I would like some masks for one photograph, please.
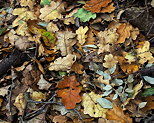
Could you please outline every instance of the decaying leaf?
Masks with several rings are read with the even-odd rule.
[[[52,70],[50,71],[54,70],[59,71],[59,70],[64,71],[72,69],[71,68],[71,67],[76,60],[76,56],[74,55],[68,54],[67,56],[62,58],[60,57],[56,59],[53,63],[50,63],[49,70]]]
[[[47,27],[47,31],[51,32],[55,32],[59,30],[59,29],[56,24],[55,24],[52,22],[50,22]]]
[[[87,36],[86,34],[88,30],[88,27],[87,26],[83,28],[83,26],[82,26],[77,29],[79,30],[76,30],[77,38],[80,44],[83,45],[85,43]]]
[[[8,90],[10,86],[9,84],[8,86],[0,88],[0,95],[3,96],[7,95],[8,94]]]
[[[111,0],[90,0],[89,2],[88,0],[84,6],[85,9],[92,12],[93,13],[102,13],[109,12],[109,13],[115,10],[115,6],[114,8],[113,4],[109,4],[113,1]]]
[[[66,109],[74,109],[76,105],[77,102],[78,104],[81,100],[81,98],[79,94],[80,92],[80,88],[76,86],[79,86],[79,81],[78,83],[75,76],[69,76],[71,77],[64,76],[64,80],[60,81],[57,86],[60,90],[59,89],[57,93],[59,97],[62,97],[62,101]]]
[[[92,117],[101,117],[105,118],[106,116],[107,109],[102,108],[96,101],[98,98],[101,98],[101,95],[98,95],[93,92],[92,92],[88,94],[86,93],[84,93],[82,97],[82,104],[84,108],[84,114],[88,114]]]
[[[58,115],[56,116],[54,116],[53,121],[55,123],[66,123],[67,121],[67,117],[66,116]]]
[[[70,31],[66,31],[62,32],[58,32],[57,31],[56,36],[58,40],[57,50],[58,49],[59,50],[60,48],[61,51],[61,55],[63,56],[67,56],[65,55],[71,54],[72,50],[71,52],[72,47],[76,42],[75,38],[74,40],[73,38],[74,38],[76,34],[75,34]]]
[[[61,13],[64,11],[64,4],[62,2],[58,1],[57,2],[51,1],[50,6],[46,5],[42,8],[40,9],[41,15],[39,17],[40,19],[46,21],[44,22],[49,22],[51,20],[63,18],[62,17]]]
[[[35,0],[21,0],[20,3],[21,6],[27,6],[32,10],[35,3]]]

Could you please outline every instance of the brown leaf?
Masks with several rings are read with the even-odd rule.
[[[58,115],[56,116],[54,116],[53,121],[55,123],[66,123],[67,121],[67,117],[66,116]]]
[[[83,73],[82,68],[83,70],[83,65],[81,64],[79,64],[76,62],[72,65],[71,70],[79,74],[82,74]]]
[[[149,97],[145,97],[144,100],[144,101],[148,103],[146,105],[142,110],[146,112],[147,111],[152,110],[150,109],[154,109],[154,96],[147,96]]]
[[[127,40],[130,36],[130,32],[133,28],[130,24],[124,23],[122,25],[121,23],[117,30],[117,32],[119,35],[119,37],[116,43],[118,44],[119,43],[124,43],[127,37]]]
[[[129,115],[124,114],[123,110],[115,104],[113,105],[113,109],[108,110],[106,114],[107,115],[106,118],[110,120],[114,120],[119,121],[122,123],[132,123],[132,120],[129,116]]]
[[[59,89],[57,93],[59,97],[62,97],[62,102],[64,105],[66,109],[74,109],[76,105],[77,102],[78,104],[81,100],[81,98],[79,94],[80,92],[80,88],[76,86],[79,86],[79,83],[77,81],[75,76],[71,76],[69,77],[65,76],[64,79],[65,80],[60,81],[57,86],[60,90]]]
[[[84,6],[85,9],[92,12],[93,13],[99,13],[103,12],[101,13],[108,12],[109,12],[109,13],[115,10],[115,7],[113,7],[113,4],[109,4],[111,5],[108,4],[112,2],[112,0],[90,0],[89,2],[88,0]]]

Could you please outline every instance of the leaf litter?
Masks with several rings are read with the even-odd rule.
[[[60,0],[20,0],[16,3],[13,3],[14,8],[9,7],[10,11],[6,8],[0,10],[0,36],[2,41],[0,43],[0,53],[1,63],[6,62],[5,67],[7,73],[1,77],[0,98],[1,121],[6,122],[20,122],[26,121],[31,122],[41,122],[40,117],[45,122],[57,122],[61,123],[70,122],[74,123],[79,122],[103,122],[128,123],[144,121],[154,109],[153,96],[153,86],[154,78],[153,74],[154,68],[153,45],[151,35],[146,35],[140,28],[140,26],[133,24],[122,16],[125,11],[124,6],[128,7],[132,6],[134,2],[128,2],[126,6],[126,1],[100,0],[84,0],[80,1]],[[16,65],[19,67],[7,67],[11,62],[7,61],[12,57],[9,57],[14,50],[19,50],[20,52],[29,55],[25,62],[21,57],[22,64]],[[144,6],[151,8],[153,5],[153,0]],[[136,0],[141,7],[139,0]],[[16,58],[12,63],[16,63]],[[147,68],[150,72],[145,72]],[[17,119],[13,118],[16,115]]]

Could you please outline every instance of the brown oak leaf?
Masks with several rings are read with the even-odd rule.
[[[76,105],[77,102],[78,104],[81,100],[81,98],[79,94],[80,92],[79,83],[77,81],[75,76],[69,76],[71,77],[64,76],[64,80],[60,81],[57,86],[59,89],[57,93],[59,97],[62,97],[62,102],[64,105],[66,109],[74,109]]]
[[[109,13],[115,10],[115,8],[111,2],[113,1],[111,0],[91,0],[87,2],[86,3],[84,6],[85,9],[92,12],[93,13],[102,13],[109,12]]]

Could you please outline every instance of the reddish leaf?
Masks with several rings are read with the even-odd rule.
[[[77,81],[75,76],[71,76],[69,77],[66,76],[65,75],[64,80],[60,81],[57,86],[58,86],[59,89],[57,93],[59,97],[62,97],[62,102],[64,105],[66,109],[74,109],[76,105],[77,102],[78,104],[81,100],[81,98],[79,94],[80,92],[80,88],[76,86],[80,85],[79,84]]]

